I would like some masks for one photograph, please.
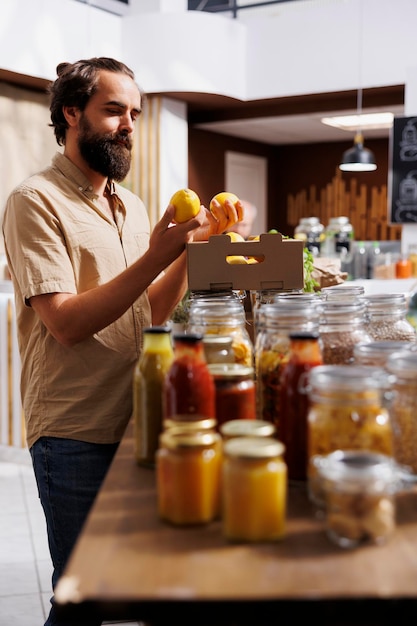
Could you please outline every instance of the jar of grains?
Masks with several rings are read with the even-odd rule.
[[[191,300],[189,310],[189,319],[187,328],[187,332],[194,333],[201,333],[205,339],[209,336],[227,336],[232,338],[232,350],[234,357],[234,362],[249,366],[253,366],[253,345],[247,327],[246,314],[242,301],[236,298],[213,298],[211,299]]]
[[[415,351],[417,350],[417,342],[397,341],[388,340],[386,341],[372,341],[366,344],[356,344],[354,347],[354,363],[360,365],[368,365],[378,367],[385,367],[387,359],[391,354],[400,350]]]
[[[354,346],[359,343],[369,343],[371,338],[366,329],[366,307],[365,302],[358,299],[352,301],[347,299],[327,299],[322,302],[322,309],[319,330],[322,341],[322,349],[323,363],[328,365],[337,364],[351,365],[354,360]]]
[[[390,412],[394,431],[394,454],[398,463],[408,466],[413,473],[417,476],[417,352],[406,350],[393,353],[389,356],[386,363],[386,370],[394,376],[393,389],[393,395],[390,408]]]
[[[386,404],[390,391],[390,377],[384,369],[369,366],[323,365],[311,369],[309,377],[309,387],[310,407],[307,418],[308,422],[308,489],[311,500],[320,507],[323,503],[321,485],[317,478],[317,469],[314,461],[315,457],[329,454],[337,450],[366,450],[393,456],[393,435],[390,417]]]
[[[376,341],[380,340],[383,341],[390,340],[395,341],[416,342],[417,336],[415,329],[407,319],[407,303],[405,294],[401,293],[384,293],[382,294],[368,294],[363,297],[367,307],[367,322],[366,329],[371,338]]]
[[[344,284],[325,287],[321,290],[321,294],[324,299],[349,298],[354,298],[362,296],[365,294],[365,289],[363,285],[356,285],[348,284],[344,283]]]
[[[259,325],[255,345],[255,369],[257,412],[257,418],[273,423],[278,431],[281,407],[281,382],[282,372],[289,359],[290,349],[290,343],[289,334],[294,331],[318,332],[320,316],[320,308],[321,300],[310,302],[298,297],[290,300],[283,299],[274,303],[262,305],[259,310]]]

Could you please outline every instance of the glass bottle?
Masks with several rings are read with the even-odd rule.
[[[287,488],[287,472],[285,462],[283,458],[284,448],[283,444],[275,439],[258,437],[237,437],[224,442],[223,449],[222,493],[222,512],[223,534],[229,541],[252,542],[274,541],[282,538],[285,534]]]
[[[322,363],[321,344],[318,333],[304,332],[293,332],[289,334],[290,344],[289,362],[283,368],[281,380],[281,412],[277,434],[278,438],[285,445],[285,460],[288,467],[288,479],[305,481],[307,477],[307,465],[308,461],[307,446],[307,418],[309,407],[309,399],[307,391],[309,371]]]
[[[174,359],[165,377],[163,388],[163,414],[165,419],[178,415],[191,415],[215,418],[215,389],[213,377],[209,370],[205,355],[202,335],[195,333],[174,335]]]
[[[298,298],[289,300],[283,299],[272,304],[263,305],[259,310],[259,325],[255,347],[255,377],[257,385],[257,418],[266,421],[273,423],[278,431],[281,412],[281,375],[284,367],[288,361],[290,343],[289,334],[294,331],[301,331],[318,332],[319,326],[321,300],[307,301]]]
[[[142,352],[134,371],[133,382],[133,414],[135,453],[136,460],[141,465],[154,466],[159,437],[163,429],[162,423],[163,419],[162,392],[165,376],[172,363],[174,357],[170,327],[156,327],[144,328],[143,334],[144,340]]]
[[[221,504],[221,463],[222,455],[220,445],[220,435],[214,432],[202,431],[179,431],[174,428],[165,432],[161,435],[159,448],[156,455],[157,473],[157,489],[158,511],[160,518],[175,525],[205,524],[219,517]]]
[[[415,329],[407,319],[407,305],[405,293],[382,293],[380,294],[368,294],[363,297],[367,307],[367,322],[366,329],[373,341],[393,341],[416,342],[417,338]]]
[[[245,419],[254,420],[256,417],[256,400],[254,374],[254,368],[235,363],[217,364],[209,364],[209,369],[213,377],[215,385],[216,405],[216,418],[218,426],[229,420],[238,419]]]
[[[308,486],[310,498],[319,506],[324,504],[320,485],[317,481],[317,471],[314,461],[315,457],[327,455],[336,450],[365,450],[393,456],[394,449],[393,430],[387,403],[390,392],[390,377],[384,369],[367,366],[335,365],[321,365],[312,369],[309,376],[309,386],[310,406],[308,414]]]
[[[371,338],[366,329],[366,306],[365,302],[358,299],[352,300],[340,298],[326,298],[323,303],[320,320],[319,330],[322,342],[323,363],[330,365],[348,365],[354,363],[354,346],[359,343],[369,343]]]
[[[234,362],[248,366],[253,366],[253,345],[248,330],[245,309],[242,301],[235,298],[226,299],[220,298],[213,298],[211,299],[205,299],[195,300],[190,303],[189,315],[188,332],[201,334],[205,337],[222,335],[227,336],[232,338],[232,349],[234,357]]]

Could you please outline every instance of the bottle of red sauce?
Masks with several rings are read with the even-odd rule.
[[[307,416],[309,408],[308,383],[308,372],[314,367],[323,364],[319,333],[314,332],[294,332],[289,334],[290,344],[290,352],[289,359],[281,374],[281,410],[277,436],[285,444],[285,459],[288,469],[288,478],[292,480],[303,481],[307,479],[308,450],[307,443]]]
[[[163,392],[163,403],[164,419],[171,418],[177,416],[194,415],[199,419],[203,417],[215,418],[215,389],[214,380],[206,360],[202,334],[192,333],[190,334],[177,334],[173,336],[174,348],[174,359],[164,379]]]

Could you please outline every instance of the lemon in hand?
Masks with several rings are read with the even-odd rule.
[[[199,213],[201,204],[199,196],[191,189],[179,189],[171,198],[170,203],[175,207],[175,211],[173,219],[174,222],[179,223],[185,222],[194,217]]]
[[[235,194],[228,192],[220,192],[214,196],[210,202],[209,208],[214,214],[216,210],[214,206],[213,201],[216,200],[224,209],[224,204],[226,200],[230,200],[234,206],[239,199]]]

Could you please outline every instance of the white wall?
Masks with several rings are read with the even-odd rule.
[[[55,65],[64,60],[72,61],[86,56],[109,55],[118,57],[133,67],[143,88],[148,92],[161,93],[171,90],[216,93],[244,99],[253,99],[350,89],[358,87],[360,65],[362,87],[405,84],[408,67],[415,65],[417,57],[417,4],[416,0],[306,0],[277,5],[262,16],[259,8],[255,13],[242,11],[239,21],[217,14],[181,10],[183,4],[176,0],[170,13],[168,0],[149,0],[145,5],[139,0],[133,0],[129,13],[121,17],[73,0],[2,0],[0,27],[0,68],[50,79],[55,78]],[[363,1],[363,54],[359,64],[360,36],[360,5]]]

